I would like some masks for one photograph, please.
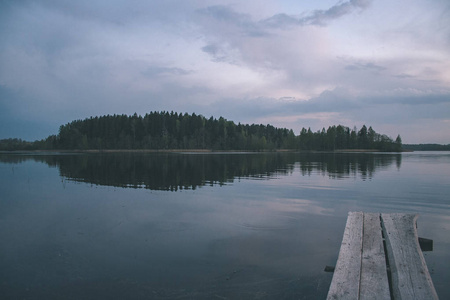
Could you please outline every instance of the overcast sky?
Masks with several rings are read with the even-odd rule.
[[[339,124],[358,129],[364,124],[395,138],[400,133],[404,143],[450,143],[450,2],[446,0],[357,0],[345,1],[273,0],[245,1],[227,0],[131,1],[127,0],[83,1],[64,0],[30,1],[0,0],[0,138],[18,137],[27,140],[41,139],[58,132],[59,126],[73,120],[109,114],[144,114],[151,111],[170,111],[201,114],[206,117],[222,117],[236,122],[266,124],[293,129],[297,135],[302,127],[318,130]]]

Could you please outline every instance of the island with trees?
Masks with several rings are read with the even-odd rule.
[[[202,115],[162,111],[164,112],[151,112],[144,115],[109,115],[76,120],[61,126],[57,135],[52,135],[42,140],[31,142],[18,139],[6,139],[0,140],[0,150],[6,151],[21,150],[125,150],[144,149],[157,150],[180,149],[190,149],[250,151],[273,151],[282,149],[312,151],[364,150],[397,152],[402,151],[402,141],[399,134],[395,140],[386,135],[377,133],[370,127],[363,125],[359,130],[355,127],[351,129],[342,125],[332,126],[314,132],[309,128],[303,128],[297,136],[292,129],[278,128],[271,125],[243,124],[227,120],[222,117],[218,119],[213,117],[207,118]]]

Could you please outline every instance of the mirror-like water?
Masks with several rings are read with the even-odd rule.
[[[57,154],[51,155],[0,154],[0,294],[13,299],[322,299],[326,297],[332,274],[323,272],[325,265],[335,265],[348,211],[397,212],[420,213],[418,223],[420,236],[434,240],[434,251],[424,253],[436,288],[441,299],[450,299],[450,209],[450,152],[417,152],[400,154],[340,153],[207,153],[162,153]]]

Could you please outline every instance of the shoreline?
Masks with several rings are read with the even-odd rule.
[[[0,151],[0,154],[10,154],[15,153],[34,154],[71,153],[90,153],[94,154],[103,153],[391,153],[414,152],[413,150],[405,149],[401,151],[397,152],[381,151],[377,149],[349,149],[327,150],[306,150],[286,149],[264,150],[224,150],[202,149],[89,149],[83,150],[79,149],[65,150],[58,150],[12,150],[8,151],[4,150]]]

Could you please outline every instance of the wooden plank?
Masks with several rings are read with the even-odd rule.
[[[335,271],[333,277],[328,294],[327,299],[358,299],[359,295],[362,249],[363,219],[363,212],[349,212],[346,225]]]
[[[419,245],[416,225],[417,215],[407,214],[381,214],[384,233],[385,237],[389,263],[391,271],[392,283],[392,291],[394,299],[438,299],[438,297],[429,274],[426,263]]]
[[[380,214],[378,213],[364,213],[363,241],[362,260],[361,273],[360,294],[359,299],[390,299],[389,283],[386,265],[386,260],[383,242]]]

